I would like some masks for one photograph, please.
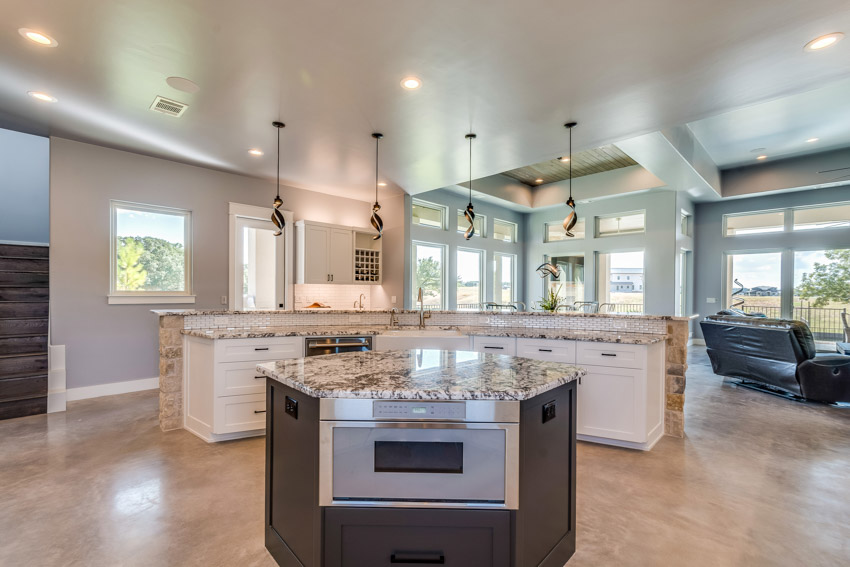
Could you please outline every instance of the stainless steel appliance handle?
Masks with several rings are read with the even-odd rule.
[[[441,552],[435,553],[428,553],[416,554],[410,553],[400,552],[391,554],[390,563],[393,564],[445,564],[445,557]]]
[[[309,343],[307,348],[313,349],[324,348],[347,347],[359,347],[366,346],[367,342],[351,342],[349,343]]]

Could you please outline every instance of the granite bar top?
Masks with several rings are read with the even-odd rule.
[[[476,352],[417,349],[405,350],[355,352],[279,361],[257,365],[257,371],[266,376],[315,398],[414,399],[443,400],[524,400],[578,379],[585,374],[585,370],[571,365]]]
[[[491,326],[477,327],[464,326],[448,327],[431,326],[425,330],[457,330],[461,335],[570,340],[641,345],[655,344],[668,338],[666,334],[657,334],[603,331],[536,328],[523,327],[519,328]],[[212,339],[231,339],[285,337],[377,335],[384,334],[391,330],[388,326],[370,326],[365,325],[356,327],[344,326],[307,326],[269,327],[242,329],[184,329],[181,334],[197,337]],[[415,329],[416,327],[401,327],[401,329]]]

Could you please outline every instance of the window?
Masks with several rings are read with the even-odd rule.
[[[433,309],[445,309],[444,283],[445,277],[445,259],[446,249],[443,245],[419,242],[413,242],[413,257],[414,265],[412,283],[412,296],[411,305],[418,307],[418,291],[421,287],[423,294],[423,303],[426,308]]]
[[[783,232],[785,223],[784,219],[785,215],[784,211],[777,211],[773,212],[764,212],[728,215],[724,215],[724,232],[725,236],[737,236],[755,234],[779,232]]]
[[[482,279],[483,273],[484,251],[458,248],[456,253],[457,267],[457,289],[456,304],[458,310],[479,310],[484,299],[483,294],[484,285]]]
[[[111,277],[109,303],[194,303],[191,285],[192,264],[191,245],[191,211],[171,208],[117,201],[111,201],[111,238],[110,253]]]
[[[516,299],[515,276],[516,256],[511,254],[494,253],[495,264],[494,277],[494,291],[493,296],[494,302],[504,305],[514,303]]]
[[[445,229],[446,208],[442,206],[414,199],[411,206],[412,216],[412,224],[430,228]]]
[[[544,295],[548,295],[551,290],[561,299],[562,304],[571,306],[576,302],[585,301],[585,258],[582,254],[574,255],[551,257],[547,257],[543,259],[561,268],[561,274],[557,280],[547,276],[544,280]]]
[[[685,316],[690,315],[688,287],[691,258],[691,251],[685,250],[681,250],[679,254],[679,264],[678,295],[676,315],[681,316]]]
[[[850,227],[850,203],[834,204],[826,206],[813,207],[793,209],[793,231],[806,230],[812,230],[834,228],[846,228]]]
[[[597,299],[600,311],[616,313],[642,313],[644,308],[644,251],[637,252],[607,253],[597,253]]]
[[[691,224],[692,216],[688,213],[684,211],[681,211],[680,228],[680,233],[684,236],[691,236]]]
[[[544,242],[566,241],[585,238],[585,221],[583,218],[579,218],[572,231],[574,237],[567,237],[563,228],[562,221],[552,222],[545,223],[545,227]]]
[[[794,256],[793,318],[806,320],[817,341],[829,342],[830,351],[834,349],[834,343],[844,339],[844,329],[841,314],[850,312],[850,249],[838,250],[795,251]]]
[[[772,318],[780,318],[782,309],[781,302],[782,295],[781,274],[782,252],[768,252],[766,253],[744,253],[727,255],[727,270],[726,301],[723,308],[735,307],[749,313],[760,313]]]
[[[485,231],[486,223],[486,215],[476,214],[474,222],[475,233],[473,237],[486,237]],[[464,233],[469,226],[469,224],[464,215],[464,210],[458,210],[457,223],[457,233]]]
[[[503,221],[498,219],[494,219],[494,231],[493,236],[494,240],[498,240],[504,242],[513,243],[517,241],[517,224],[507,221]]]
[[[602,216],[596,217],[596,234],[598,237],[641,233],[645,232],[645,212],[638,212],[636,213],[628,213],[606,216]]]

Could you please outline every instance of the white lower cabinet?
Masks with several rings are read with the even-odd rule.
[[[516,343],[517,339],[509,337],[473,336],[473,350],[479,352],[516,356]]]
[[[266,422],[265,415],[265,378],[256,371],[256,364],[278,360],[296,358],[303,356],[303,337],[277,337],[254,339],[210,339],[186,336],[184,340],[184,427],[208,442],[214,442],[264,434]]]

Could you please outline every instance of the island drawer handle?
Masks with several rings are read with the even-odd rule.
[[[310,343],[308,348],[313,349],[327,348],[346,347],[361,347],[367,344],[364,342],[351,342],[349,343]]]
[[[615,357],[618,355],[614,353],[601,353],[601,356],[614,357]]]
[[[257,375],[259,376],[254,376],[254,379],[260,379],[265,378],[265,375]]]
[[[552,352],[552,349],[538,349],[539,352]]]
[[[257,347],[253,349],[256,351],[268,351],[269,349],[269,347]]]
[[[395,553],[391,555],[390,563],[417,564],[445,564],[445,556],[442,554],[421,554]]]
[[[500,346],[484,346],[485,349],[491,349],[504,350],[504,347]]]
[[[254,413],[257,414],[266,413],[267,410],[254,410]]]

